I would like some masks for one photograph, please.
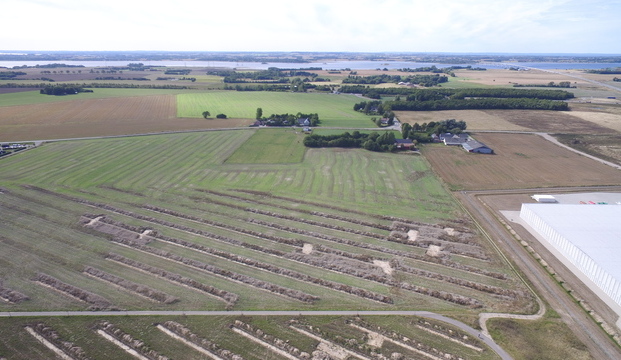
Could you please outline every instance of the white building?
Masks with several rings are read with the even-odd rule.
[[[596,294],[621,317],[621,205],[544,204],[522,204],[520,218],[537,233],[542,243]],[[617,321],[617,326],[621,327],[621,321]]]

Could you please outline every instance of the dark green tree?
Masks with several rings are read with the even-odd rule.
[[[263,112],[262,108],[258,107],[260,108],[257,108],[256,113],[256,120],[261,119]]]
[[[202,116],[206,119],[210,116],[210,112],[208,111],[204,111],[202,114]]]

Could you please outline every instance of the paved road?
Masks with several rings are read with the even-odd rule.
[[[96,316],[100,317],[107,316],[298,316],[302,315],[309,316],[406,316],[418,316],[437,320],[452,324],[484,342],[504,360],[512,360],[512,357],[493,341],[490,337],[486,336],[479,331],[463,323],[436,313],[424,311],[58,311],[54,312],[0,312],[0,317],[51,317],[74,316]]]
[[[588,348],[591,355],[596,359],[621,359],[621,350],[605,333],[546,271],[506,230],[496,219],[492,213],[482,204],[476,195],[485,194],[520,193],[520,190],[502,190],[498,191],[463,191],[455,194],[478,224],[483,227],[484,231],[503,252],[508,255],[511,260],[525,275],[535,289],[561,317],[574,333]],[[584,191],[588,188],[575,188],[574,190]],[[530,190],[521,190],[521,192],[530,192]],[[548,188],[546,192],[555,191]]]

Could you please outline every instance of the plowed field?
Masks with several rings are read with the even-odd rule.
[[[176,119],[176,98],[174,95],[127,97],[79,100],[54,103],[0,107],[0,141],[66,138],[113,135],[118,135],[213,128],[232,127],[247,125],[248,120],[184,119]]]
[[[451,188],[471,190],[476,189],[500,189],[561,186],[614,185],[621,184],[621,171],[574,153],[551,143],[537,135],[479,133],[473,137],[494,149],[495,155],[474,154],[466,152],[460,147],[436,145],[423,147],[423,153],[431,163],[434,169]]]

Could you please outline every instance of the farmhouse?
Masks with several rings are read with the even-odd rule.
[[[298,119],[297,120],[298,126],[307,127],[311,125],[310,119],[308,118],[300,118]]]
[[[450,133],[444,133],[439,135],[439,138],[441,142],[448,146],[460,146],[471,138],[469,136],[467,133],[454,134]]]
[[[395,139],[395,145],[397,149],[410,150],[416,149],[412,139]]]
[[[438,139],[448,146],[462,146],[463,149],[469,152],[476,153],[489,154],[493,154],[493,150],[484,144],[476,140],[471,137],[466,133],[455,134],[449,133],[443,133],[438,136]]]
[[[530,204],[523,204],[520,213],[520,217],[539,241],[601,299],[619,315],[621,315],[621,266],[618,260],[621,255],[621,206],[617,205],[544,204]],[[621,326],[621,320],[617,320],[617,326]]]

